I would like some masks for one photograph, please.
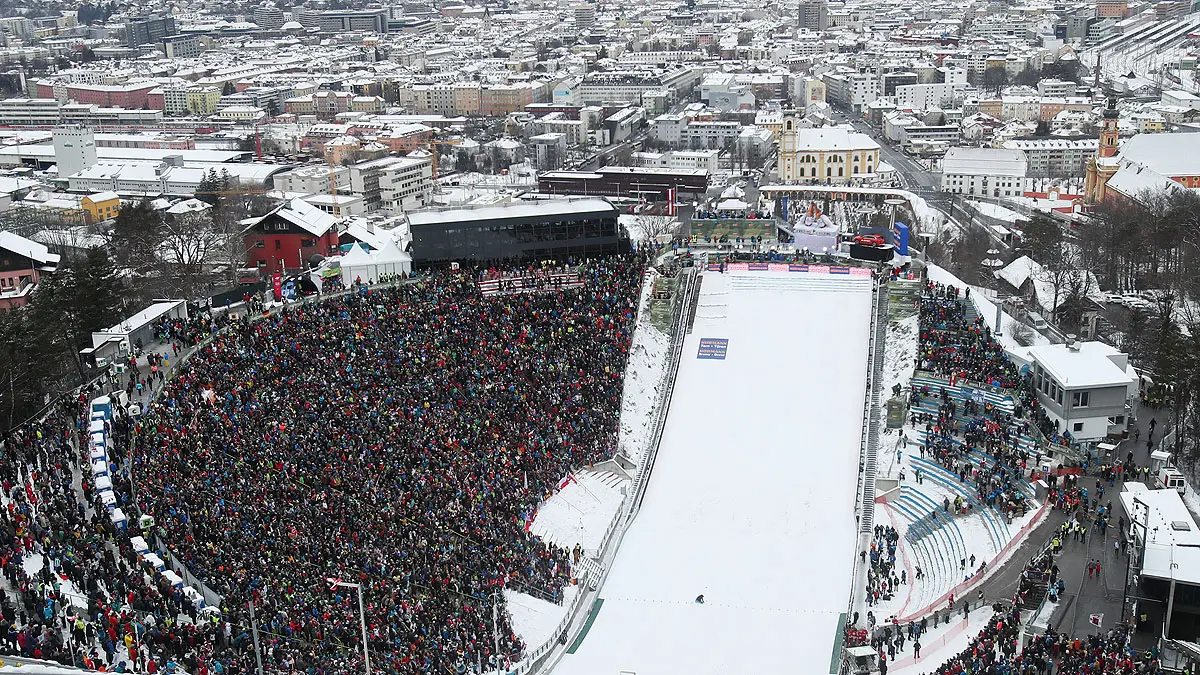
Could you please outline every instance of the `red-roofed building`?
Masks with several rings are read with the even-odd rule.
[[[306,269],[313,255],[326,257],[338,253],[338,235],[337,218],[298,198],[282,205],[264,216],[243,221],[246,228],[243,233],[246,250],[246,263],[248,267],[255,267],[265,274]]]

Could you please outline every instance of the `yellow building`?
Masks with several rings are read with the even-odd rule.
[[[844,128],[827,127],[821,128],[800,128],[795,117],[787,116],[780,134],[778,168],[781,181],[792,183],[817,183],[842,184],[873,177],[879,165],[880,146],[867,135]]]
[[[81,207],[85,214],[85,222],[89,224],[96,223],[116,218],[120,208],[119,196],[114,192],[101,192],[85,196],[81,201]]]
[[[221,90],[215,87],[192,87],[187,90],[185,99],[187,111],[192,114],[203,115],[212,115],[216,113],[216,106],[221,97]]]

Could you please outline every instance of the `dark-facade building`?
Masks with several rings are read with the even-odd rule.
[[[175,19],[171,17],[162,17],[152,16],[127,20],[125,24],[127,47],[136,48],[145,44],[153,44],[162,42],[165,37],[177,34]]]
[[[676,202],[704,196],[708,186],[708,171],[701,169],[675,169],[613,166],[601,168],[594,172],[582,171],[557,171],[541,174],[538,179],[538,191],[548,194],[616,197],[642,199],[653,202],[666,201],[674,189]]]
[[[826,0],[801,0],[798,6],[798,27],[812,31],[825,31],[828,27],[828,9]]]
[[[628,236],[619,222],[617,208],[607,200],[598,198],[551,199],[490,206],[457,208],[414,212],[408,215],[413,244],[412,252],[415,266],[427,267],[470,261],[566,259],[571,256],[578,257],[628,252],[631,246]]]

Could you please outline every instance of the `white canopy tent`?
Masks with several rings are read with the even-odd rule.
[[[369,253],[360,246],[355,246],[340,258],[343,283],[350,284],[360,280],[364,283],[375,281],[384,275],[412,274],[412,255],[399,248],[395,241],[388,240],[380,249]]]

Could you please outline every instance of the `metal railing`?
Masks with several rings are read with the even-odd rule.
[[[866,571],[864,562],[857,552],[868,550],[874,527],[876,489],[875,484],[878,461],[880,402],[880,387],[886,341],[889,296],[886,276],[881,276],[872,286],[871,330],[868,346],[868,369],[864,394],[858,480],[858,499],[856,503],[855,514],[858,531],[858,542],[852,565],[851,595],[847,602],[847,614],[852,616],[856,602],[865,597],[866,581]]]

